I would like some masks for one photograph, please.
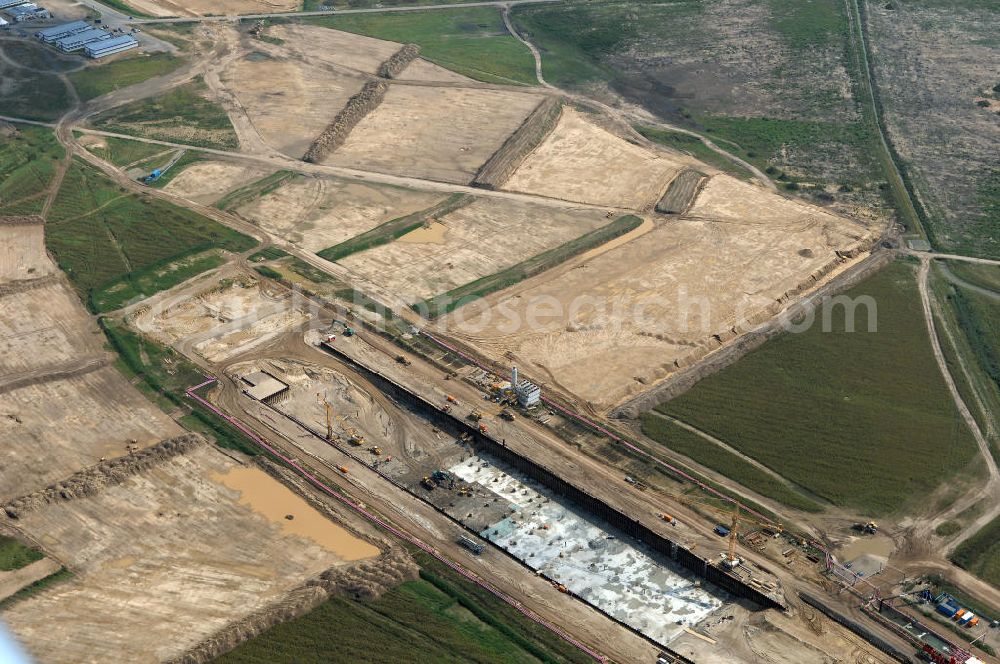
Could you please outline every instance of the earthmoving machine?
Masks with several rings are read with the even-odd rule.
[[[454,396],[450,395],[446,395],[446,400],[450,403],[454,404],[458,404],[459,403],[457,399]]]
[[[428,476],[424,476],[421,481],[421,485],[428,490],[432,490],[436,488],[437,484]]]
[[[469,413],[468,418],[474,421],[479,421],[483,418],[483,414],[479,409],[474,409]]]
[[[509,421],[513,421],[515,418],[515,414],[509,409],[505,408],[500,411],[499,416],[503,419]]]
[[[376,446],[373,446],[369,448],[369,452],[376,456],[380,456],[382,455],[382,451],[380,447]]]
[[[856,523],[851,527],[855,530],[864,534],[873,535],[878,533],[878,526],[876,522],[871,521],[863,523]]]
[[[356,446],[360,446],[364,444],[365,439],[363,435],[354,428],[350,428],[345,431],[349,437],[348,441],[351,445]]]
[[[478,428],[480,433],[483,434],[487,434],[488,430],[485,424],[480,423]]]
[[[395,359],[397,363],[398,363],[404,366],[410,366],[413,362],[407,358],[403,355],[398,355]]]

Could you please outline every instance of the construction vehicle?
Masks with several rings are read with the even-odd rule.
[[[851,527],[855,530],[864,534],[873,535],[878,533],[878,524],[872,521],[864,523],[856,523]]]
[[[398,363],[404,366],[410,366],[412,363],[412,361],[402,355],[398,355],[395,359],[397,363]]]
[[[449,403],[456,404],[456,406],[459,402],[454,396],[450,395],[446,395],[446,399]]]
[[[351,445],[355,446],[359,446],[363,445],[365,440],[363,435],[353,428],[345,430],[349,437],[348,441]]]
[[[446,404],[445,405],[441,407],[442,412],[447,413],[451,412],[451,405],[447,404]]]
[[[505,408],[500,411],[499,416],[503,419],[509,421],[514,421],[515,417],[514,413],[510,410]]]
[[[745,522],[755,524],[763,531],[773,537],[777,537],[784,532],[782,525],[754,519],[741,513],[741,504],[733,501],[732,510],[724,509],[707,501],[680,494],[669,494],[672,498],[685,505],[702,507],[721,515],[725,515],[730,517],[729,525],[717,524],[714,529],[715,533],[721,537],[728,538],[728,550],[722,554],[722,564],[727,569],[735,569],[742,561],[736,554],[736,546],[738,538],[740,524]]]
[[[468,414],[468,418],[474,421],[479,421],[483,418],[483,414],[479,409],[474,409]]]
[[[481,423],[478,428],[479,428],[479,432],[482,434],[487,434],[488,432],[486,425]]]
[[[338,467],[338,470],[343,473],[346,474],[350,471],[349,470],[347,466],[342,465]]]
[[[675,523],[675,519],[669,514],[665,513],[659,513],[659,518],[668,523]]]
[[[424,476],[421,481],[421,485],[428,490],[432,490],[436,488],[437,484],[428,476]]]
[[[382,451],[380,447],[376,446],[372,446],[368,451],[376,456],[380,456],[382,455]]]
[[[480,555],[484,549],[484,545],[475,541],[465,535],[459,537],[458,543],[472,552],[477,555]]]
[[[344,334],[345,337],[353,337],[355,334],[354,328],[350,327],[345,327]]]
[[[162,174],[162,169],[153,169],[150,174],[142,178],[141,181],[146,184],[151,184],[160,178]]]

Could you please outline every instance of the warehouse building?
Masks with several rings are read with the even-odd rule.
[[[125,35],[88,44],[85,47],[85,53],[88,57],[95,58],[100,58],[138,47],[138,43],[131,35]]]
[[[12,18],[15,23],[19,23],[29,21],[47,19],[51,18],[51,14],[48,10],[33,3],[27,3],[5,9],[5,12]]]
[[[91,26],[85,21],[80,20],[44,29],[37,32],[35,36],[39,39],[47,43],[52,43],[67,36],[91,29]]]
[[[108,39],[111,37],[110,33],[100,29],[94,28],[62,38],[56,41],[55,44],[62,52],[70,52],[82,49],[89,43]]]

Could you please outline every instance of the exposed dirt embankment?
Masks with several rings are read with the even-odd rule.
[[[782,321],[795,319],[811,307],[817,306],[823,298],[845,290],[869,277],[894,259],[896,255],[890,251],[876,251],[853,268],[837,276],[818,288],[803,300],[789,307],[785,315],[775,318],[785,307],[789,300],[815,287],[817,283],[841,264],[841,260],[835,260],[812,274],[796,288],[789,291],[747,323],[758,325],[750,330],[734,328],[713,336],[708,344],[700,347],[688,356],[674,363],[675,371],[655,387],[626,401],[610,412],[610,416],[629,420],[684,393],[702,379],[723,369],[785,331]],[[880,238],[870,238],[850,249],[838,253],[845,259],[854,258],[870,250]]]
[[[0,216],[0,225],[35,225],[44,224],[44,220],[41,216],[33,215],[26,215],[22,216]]]
[[[197,434],[188,433],[180,436],[164,440],[157,444],[129,455],[100,462],[96,465],[73,474],[69,478],[40,490],[13,500],[3,506],[4,512],[11,518],[17,519],[25,513],[55,502],[68,501],[94,495],[107,487],[120,484],[130,477],[143,471],[158,463],[189,451],[205,441]]]
[[[417,44],[406,44],[389,58],[380,65],[377,71],[377,75],[382,78],[389,79],[395,78],[412,62],[419,56],[420,48]]]
[[[562,111],[562,100],[557,97],[548,97],[528,116],[522,124],[503,144],[480,169],[473,181],[472,185],[490,189],[498,189],[503,186],[517,168],[545,139],[557,125]]]
[[[31,279],[18,280],[0,284],[0,297],[3,297],[41,288],[60,281],[58,275],[50,275],[48,276]]]
[[[303,156],[303,160],[308,162],[319,163],[330,153],[342,145],[350,133],[361,120],[381,104],[390,85],[383,79],[377,79],[368,82],[359,92],[351,97],[345,106],[321,134],[317,137]]]

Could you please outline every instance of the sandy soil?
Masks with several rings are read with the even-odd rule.
[[[662,224],[649,234],[595,257],[579,260],[552,275],[543,275],[487,300],[492,306],[484,310],[475,304],[456,311],[444,322],[451,332],[468,339],[498,361],[510,352],[524,368],[603,408],[641,392],[679,367],[687,366],[728,339],[777,313],[787,295],[809,285],[838,263],[835,251],[852,249],[866,237],[866,229],[853,222],[835,217],[819,220],[798,215],[779,217],[770,224],[686,220]]]
[[[235,281],[219,282],[195,293],[183,292],[172,300],[157,304],[157,308],[141,310],[130,320],[136,328],[162,343],[175,346],[183,352],[197,354],[211,361],[219,361],[267,342],[292,327],[308,320],[308,315],[298,309],[294,300],[284,291],[275,297],[263,292],[254,279],[242,278]]]
[[[141,448],[182,433],[179,427],[130,385],[114,367],[106,367],[93,372],[67,379],[31,385],[0,394],[0,439],[6,442],[0,449],[0,500],[17,497],[62,479],[105,458],[125,455],[132,440]],[[44,450],[44,463],[39,463],[38,452]]]
[[[404,216],[430,207],[442,199],[442,195],[394,187],[374,185],[336,179],[302,177],[291,180],[274,191],[239,208],[238,214],[276,235],[309,251],[318,251],[335,245],[392,219]]]
[[[104,338],[91,322],[75,294],[59,281],[39,288],[6,296],[0,299],[0,307],[4,314],[0,316],[0,376],[7,374],[76,360],[83,356],[102,353]]]
[[[717,175],[707,180],[685,218],[706,219],[721,222],[766,226],[773,229],[796,230],[815,224],[854,224],[844,218],[836,216],[820,208],[801,201],[780,196],[727,175]]]
[[[356,126],[342,146],[327,157],[323,163],[449,182],[468,183],[480,167],[520,125],[541,100],[541,96],[507,91],[393,85],[389,90],[382,104]]]
[[[249,14],[290,11],[294,11],[300,8],[301,4],[300,0],[128,0],[128,4],[140,11],[155,16],[184,16]]]
[[[268,29],[267,34],[285,41],[282,46],[290,55],[310,64],[346,68],[369,74],[375,74],[380,64],[389,58],[401,48],[402,44],[322,27],[306,25],[274,25]]]
[[[155,662],[175,656],[229,623],[264,607],[313,576],[354,556],[364,544],[345,532],[333,551],[315,541],[312,535],[292,534],[245,502],[242,493],[212,479],[233,472],[235,462],[205,445],[87,498],[50,505],[25,515],[18,524],[76,571],[73,579],[4,612],[4,620],[40,662]],[[254,498],[282,492],[275,480],[261,473],[254,480]]]
[[[326,68],[291,59],[275,59],[264,55],[262,59],[241,59],[223,73],[222,81],[233,93],[247,112],[253,124],[265,142],[277,150],[296,158],[300,158],[316,136],[329,124],[351,96],[360,90],[364,83],[363,77],[332,71]]]
[[[406,81],[431,81],[465,83],[474,83],[474,80],[423,59],[419,58],[411,63],[396,79]]]
[[[402,239],[343,259],[339,262],[356,274],[411,302],[442,293],[503,269],[611,222],[600,210],[555,210],[517,201],[483,198],[438,219],[441,226],[436,232],[418,231],[415,237]]]
[[[51,274],[56,270],[44,251],[44,226],[40,224],[17,226],[0,224],[0,281],[31,279]]]
[[[556,128],[536,150],[526,159],[505,184],[505,189],[595,204],[626,208],[640,209],[654,203],[664,192],[669,181],[688,161],[679,155],[675,161],[659,153],[655,154],[632,144],[588,122],[582,114],[570,108],[565,108]]]
[[[269,175],[274,171],[223,161],[199,161],[190,165],[177,175],[164,187],[165,191],[184,197],[201,204],[211,204],[232,190]]]

